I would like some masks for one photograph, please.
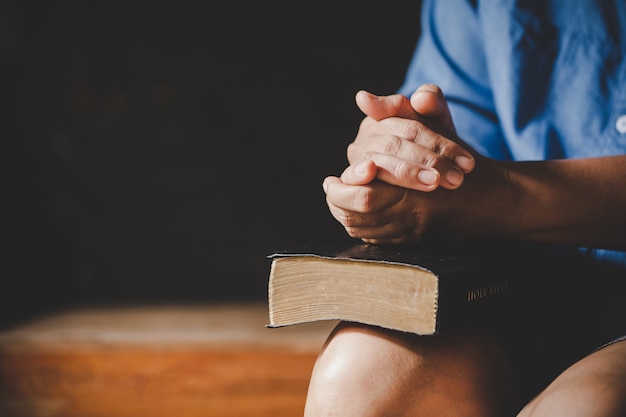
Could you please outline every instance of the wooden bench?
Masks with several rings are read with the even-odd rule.
[[[242,305],[190,305],[98,307],[78,308],[49,315],[0,332],[0,417],[226,417],[297,416],[302,414],[308,381],[314,361],[334,323],[320,323],[277,329],[266,329],[267,309],[264,304]]]

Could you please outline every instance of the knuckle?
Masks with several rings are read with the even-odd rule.
[[[387,136],[382,141],[382,149],[384,154],[393,156],[397,155],[401,147],[402,143],[400,142],[403,140],[395,136]]]
[[[441,155],[445,155],[450,154],[454,151],[454,147],[455,147],[454,143],[449,140],[441,135],[438,135],[434,138],[433,151]]]
[[[375,199],[373,193],[371,189],[367,187],[360,187],[355,194],[353,202],[355,210],[359,212],[368,212],[373,208],[373,204]]]
[[[359,127],[362,128],[368,125],[371,121],[372,120],[368,117],[363,117],[360,122]]]
[[[355,238],[361,237],[360,234],[359,229],[355,227],[349,226],[344,226],[344,228],[346,232],[350,237]]]
[[[424,129],[419,125],[417,125],[411,140],[417,144],[427,148],[433,152],[439,154],[444,155],[452,151],[454,144],[444,136],[438,134],[434,134],[430,131]]]
[[[442,158],[438,153],[430,152],[422,156],[422,161],[421,161],[423,165],[432,168],[436,168],[439,164]]]
[[[440,141],[436,139],[434,140],[433,140],[431,145],[430,148],[433,153],[440,154],[442,153],[443,147]]]
[[[420,141],[423,135],[423,131],[422,127],[418,122],[412,121],[406,121],[399,126],[399,135],[410,140],[417,143]]]
[[[412,176],[413,170],[412,168],[407,162],[403,161],[398,161],[393,167],[392,175],[396,178],[408,178]]]
[[[371,159],[374,152],[370,149],[355,142],[348,145],[346,153],[348,161],[351,164],[361,161],[365,159]]]
[[[358,214],[353,212],[344,210],[335,218],[346,228],[351,228],[356,229],[360,223]]]
[[[351,225],[351,218],[346,211],[342,210],[338,212],[335,215],[336,220],[340,223],[345,227],[347,227]]]
[[[364,130],[368,130],[373,124],[377,123],[376,120],[373,119],[369,117],[364,117],[361,121],[359,125],[359,129],[358,131],[360,132]]]
[[[436,143],[436,148],[437,148],[436,152],[441,155],[445,155],[450,154],[453,150],[454,146],[446,139],[438,135]]]
[[[358,146],[353,142],[347,146],[347,150],[346,150],[348,161],[351,162],[356,158],[359,153],[358,150]]]

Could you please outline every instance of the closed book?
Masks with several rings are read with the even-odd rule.
[[[537,290],[536,273],[541,268],[549,253],[533,246],[500,244],[450,248],[438,247],[429,248],[416,245],[376,245],[352,242],[345,244],[278,251],[270,254],[271,263],[268,287],[269,327],[279,327],[321,320],[339,320],[356,322],[423,335],[433,335],[445,329],[478,321],[501,320],[508,311],[510,297],[517,293],[527,295]]]

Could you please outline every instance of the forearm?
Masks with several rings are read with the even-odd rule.
[[[504,170],[503,174],[509,184],[506,189],[492,195],[492,198],[503,198],[495,206],[504,202],[503,213],[493,213],[496,223],[492,226],[503,232],[504,237],[549,243],[569,244],[617,249],[626,249],[626,187],[623,183],[626,179],[626,155],[611,157],[542,161],[501,163]]]

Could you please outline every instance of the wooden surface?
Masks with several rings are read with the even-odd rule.
[[[334,323],[318,323],[278,329],[267,329],[267,307],[263,304],[255,305],[106,307],[78,309],[48,316],[0,333],[0,417],[121,417],[270,416],[274,417],[302,415],[308,380],[315,358]]]

